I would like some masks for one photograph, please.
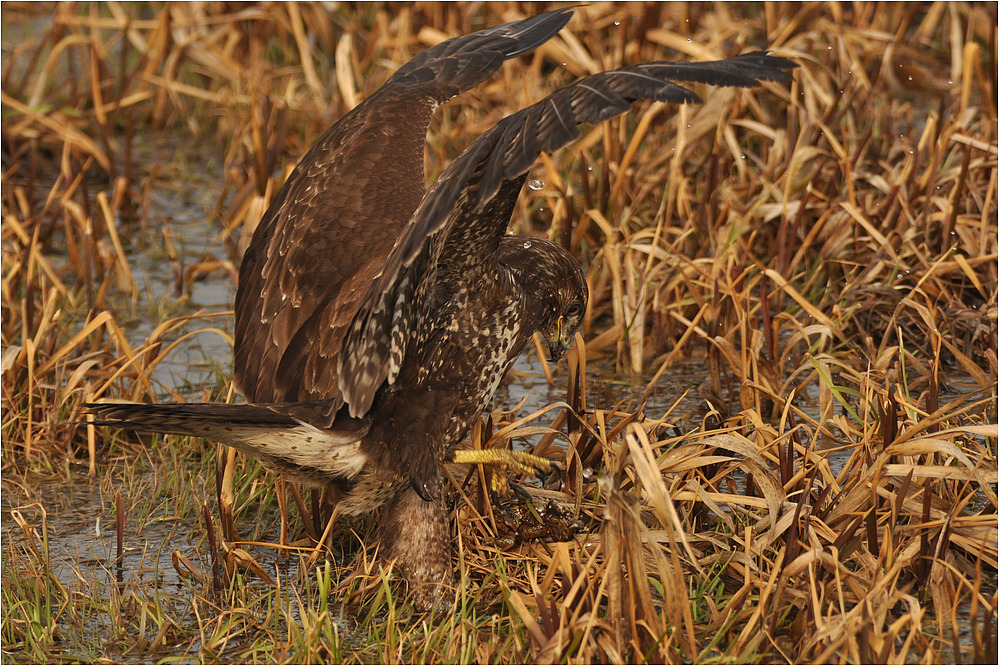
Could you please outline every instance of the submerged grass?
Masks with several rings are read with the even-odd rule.
[[[541,11],[520,3],[403,5],[3,4],[3,535],[2,655],[12,661],[589,662],[897,662],[996,661],[997,471],[996,456],[997,160],[995,4],[711,5],[594,4],[579,8],[569,30],[441,111],[427,141],[430,178],[489,125],[572,78],[636,61],[715,58],[767,46],[799,61],[795,84],[750,91],[703,90],[704,106],[675,109],[652,103],[583,133],[576,145],[539,161],[514,220],[515,230],[560,238],[587,266],[592,297],[584,331],[567,367],[544,370],[568,388],[565,401],[534,414],[496,412],[471,436],[472,446],[507,446],[516,439],[565,462],[562,483],[535,492],[566,504],[586,527],[572,542],[503,544],[477,471],[450,469],[462,591],[453,613],[414,615],[402,588],[371,551],[374,519],[329,522],[322,501],[276,479],[256,463],[187,439],[149,440],[80,426],[81,405],[96,398],[229,400],[227,380],[216,377],[187,395],[167,395],[149,376],[193,331],[210,330],[229,341],[222,313],[187,313],[182,302],[197,281],[233,279],[242,248],[293,164],[323,130],[419,50],[444,38]],[[142,147],[163,140],[215,147],[225,178],[211,213],[221,251],[185,265],[156,201],[184,187]],[[659,395],[672,367],[693,357],[709,368],[698,413],[650,413],[641,402]],[[160,247],[173,277],[165,298],[138,287],[134,259],[143,246]],[[632,403],[603,405],[585,366],[610,360],[635,389]],[[137,340],[131,320],[156,309],[171,314]]]

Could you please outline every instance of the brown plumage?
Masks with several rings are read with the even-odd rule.
[[[499,382],[536,330],[547,336],[554,358],[563,354],[586,308],[587,288],[581,268],[563,248],[547,240],[504,235],[527,172],[541,151],[553,151],[578,136],[577,124],[599,122],[623,112],[638,98],[680,103],[699,101],[694,93],[670,81],[692,81],[731,86],[756,86],[760,80],[789,80],[792,62],[757,52],[713,63],[648,63],[587,77],[508,117],[480,137],[449,166],[428,192],[424,193],[423,144],[434,108],[485,79],[506,59],[528,52],[550,38],[568,21],[572,10],[560,10],[443,42],[419,54],[366,100],[332,126],[303,158],[263,218],[243,259],[236,301],[235,382],[252,405],[91,405],[102,424],[207,437],[255,455],[273,468],[313,484],[337,486],[342,514],[360,514],[384,505],[380,528],[384,548],[409,574],[420,606],[450,598],[445,589],[454,583],[445,513],[437,497],[441,464],[454,459],[454,450],[488,403]]]

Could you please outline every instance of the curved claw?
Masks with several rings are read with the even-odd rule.
[[[411,484],[416,493],[420,496],[420,498],[427,502],[434,502],[438,499],[437,492],[431,488],[431,487],[426,481],[418,482],[415,480],[411,480]]]
[[[562,486],[562,467],[555,461],[548,458],[551,469],[543,473],[539,469],[538,476],[542,481],[543,485],[547,484],[549,475],[553,473],[558,481],[558,490],[561,490]]]
[[[533,504],[533,499],[530,493],[521,485],[513,482],[509,482],[509,487],[518,500],[524,504]]]

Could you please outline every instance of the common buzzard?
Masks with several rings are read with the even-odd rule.
[[[454,583],[445,510],[438,498],[442,463],[483,461],[455,449],[490,400],[498,384],[536,330],[546,336],[553,359],[563,355],[586,308],[588,294],[583,272],[568,251],[548,240],[505,235],[528,170],[542,151],[552,151],[577,138],[579,123],[597,123],[624,112],[639,98],[674,103],[699,102],[697,96],[673,80],[748,87],[765,80],[788,81],[793,63],[758,51],[715,62],[641,64],[587,77],[510,116],[476,139],[425,192],[423,152],[427,128],[435,108],[493,74],[505,60],[531,51],[560,31],[573,11],[562,9],[442,42],[416,56],[369,97],[333,125],[304,156],[264,216],[242,261],[235,305],[235,382],[250,404],[96,404],[88,406],[103,425],[204,437],[238,448],[298,481],[337,488],[341,514],[361,514],[382,506],[380,530],[383,551],[409,574],[414,602],[424,607],[450,598]],[[545,461],[513,452],[495,452],[486,462],[517,467],[545,467]]]

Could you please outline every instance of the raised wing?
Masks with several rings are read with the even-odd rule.
[[[446,41],[424,51],[400,69],[372,95],[332,126],[305,155],[259,224],[242,262],[235,305],[235,382],[250,402],[329,401],[330,418],[340,403],[337,364],[343,338],[372,281],[378,277],[391,250],[421,200],[425,191],[424,146],[427,129],[435,107],[488,78],[505,60],[533,50],[558,32],[571,16],[571,9],[563,9]]]
[[[553,151],[579,136],[579,123],[596,123],[627,111],[634,100],[649,99],[673,103],[700,102],[698,96],[674,81],[743,87],[757,86],[762,81],[790,81],[794,62],[759,51],[715,62],[687,63],[657,62],[628,67],[587,77],[559,90],[542,101],[509,116],[479,138],[454,161],[427,193],[355,316],[341,352],[339,372],[341,393],[353,416],[366,415],[381,384],[394,381],[411,340],[420,338],[419,322],[427,322],[427,309],[444,300],[462,284],[494,266],[500,238],[505,232],[526,173],[542,151]]]

